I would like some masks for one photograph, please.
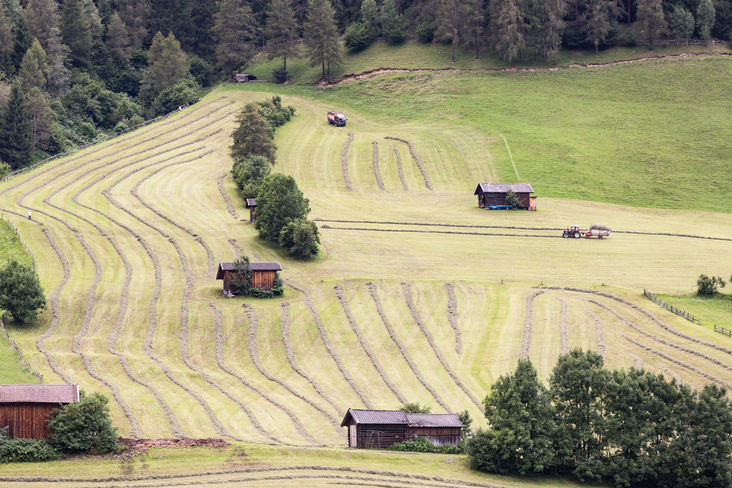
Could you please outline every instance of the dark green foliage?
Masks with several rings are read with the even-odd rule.
[[[295,219],[289,221],[281,230],[278,242],[281,247],[289,252],[290,255],[299,259],[305,260],[316,256],[318,252],[318,245],[320,241],[318,229],[314,222],[306,219]]]
[[[237,127],[232,134],[233,142],[231,149],[231,155],[233,159],[244,158],[258,155],[267,158],[273,165],[276,160],[276,146],[272,140],[273,134],[272,126],[260,112],[257,104],[248,103],[238,115],[236,121]]]
[[[67,0],[63,2],[61,20],[61,30],[64,44],[70,48],[71,57],[76,66],[86,66],[88,65],[94,43],[92,27],[89,17],[85,13],[83,0]]]
[[[715,14],[715,9],[712,0],[700,0],[696,12],[696,23],[700,39],[708,42],[711,38],[711,32],[714,24]]]
[[[371,45],[374,39],[370,28],[364,22],[357,22],[350,25],[346,30],[344,34],[344,43],[345,47],[354,52],[356,52],[364,49]]]
[[[259,190],[264,180],[271,172],[272,165],[264,156],[253,156],[248,158],[240,158],[235,161],[232,170],[232,176],[240,193],[243,198],[257,198]]]
[[[297,24],[294,12],[288,0],[272,0],[267,11],[267,20],[265,28],[265,34],[267,38],[268,56],[272,58],[279,57],[283,57],[283,65],[282,69],[286,74],[287,66],[287,58],[293,53],[294,47],[294,43],[298,36],[297,29]],[[283,80],[278,82],[282,83],[286,80],[286,75]]]
[[[7,162],[15,169],[27,166],[31,161],[31,153],[33,146],[33,136],[28,103],[19,86],[13,85],[8,103],[0,121],[0,160]]]
[[[231,286],[232,284],[232,291],[236,294],[244,296],[251,296],[257,298],[271,298],[283,295],[284,291],[282,281],[277,272],[275,275],[274,283],[272,288],[268,290],[252,287],[252,272],[250,268],[250,260],[248,256],[242,254],[235,262],[235,271],[232,275]]]
[[[637,12],[638,20],[641,25],[641,29],[650,47],[654,45],[655,40],[659,38],[666,30],[666,24],[665,17],[662,6],[662,0],[638,0],[637,4],[638,8]]]
[[[263,239],[276,242],[279,238],[282,228],[291,220],[304,219],[310,211],[309,202],[300,190],[292,176],[272,172],[263,182],[257,197],[257,218],[254,225]]]
[[[435,28],[433,24],[426,22],[421,22],[417,27],[415,32],[420,43],[430,43],[433,41],[435,33]]]
[[[253,287],[249,289],[248,295],[255,298],[264,298],[262,299],[272,298],[284,295],[284,290],[283,283],[278,273],[276,273],[272,289],[267,290]]]
[[[169,113],[181,106],[185,106],[197,102],[199,98],[198,94],[201,87],[192,78],[184,78],[172,86],[166,88],[161,91],[154,100],[150,110],[150,116],[155,116]]]
[[[394,451],[415,452],[430,453],[453,454],[459,454],[463,452],[462,446],[445,445],[439,446],[434,444],[426,438],[422,437],[417,437],[402,442],[391,445],[389,449]]]
[[[112,425],[109,415],[108,399],[100,393],[93,393],[88,395],[82,394],[79,402],[67,404],[59,409],[53,410],[48,421],[49,432],[49,442],[56,450],[67,454],[106,454],[116,451],[117,431]]]
[[[523,206],[521,201],[516,194],[516,193],[509,189],[508,189],[506,193],[505,201],[507,205],[511,205],[511,206],[516,209],[521,208]]]
[[[689,39],[693,36],[695,21],[693,15],[691,12],[682,6],[675,5],[671,17],[671,30],[674,36],[678,39],[686,41],[687,44]]]
[[[292,105],[283,108],[280,95],[274,95],[270,100],[266,101],[257,102],[258,111],[269,123],[272,128],[272,131],[288,122],[295,113],[295,109]]]
[[[190,74],[200,86],[206,87],[210,86],[216,82],[218,76],[214,67],[212,64],[200,57],[194,54],[189,54],[188,58],[190,67],[189,70]]]
[[[488,432],[475,435],[479,440],[475,448],[469,448],[469,452],[476,452],[489,458],[470,460],[473,464],[481,466],[484,470],[505,474],[516,473],[523,475],[547,471],[553,464],[552,436],[555,430],[553,410],[546,389],[541,383],[533,366],[528,360],[520,360],[514,373],[501,376],[493,386],[484,401],[486,418],[491,428]]]
[[[701,274],[697,281],[698,290],[697,288],[697,295],[702,296],[713,296],[717,294],[719,288],[724,288],[726,285],[725,281],[719,276],[708,276],[704,274]]]
[[[255,32],[255,21],[250,4],[237,0],[224,0],[219,3],[218,10],[215,15],[215,22],[213,32],[217,40],[216,55],[218,66],[226,73],[237,70],[245,65],[254,50]]]
[[[407,20],[402,15],[398,15],[384,32],[384,36],[387,42],[388,43],[394,45],[399,44],[405,41],[408,35],[409,26]]]
[[[399,410],[408,413],[430,413],[432,408],[426,405],[422,405],[417,402],[412,403],[407,403],[400,407]]]
[[[54,460],[58,458],[58,454],[45,440],[23,439],[12,439],[7,435],[8,428],[4,427],[0,429],[0,463],[19,462],[41,462]]]
[[[472,435],[471,425],[473,420],[468,410],[465,410],[458,413],[459,419],[464,425],[461,435],[463,442]]]
[[[21,264],[12,259],[4,268],[0,269],[0,308],[9,312],[17,323],[23,323],[28,320],[34,320],[37,316],[37,310],[45,308],[45,297],[38,276],[33,268]]]
[[[96,132],[94,125],[107,129],[113,128],[121,121],[128,121],[144,112],[138,104],[134,102],[124,93],[116,93],[106,88],[103,82],[92,78],[88,73],[79,73],[74,79],[70,90],[62,96],[63,107],[59,116],[68,125],[80,127],[83,122],[89,122],[93,124],[91,128]]]
[[[176,84],[188,74],[189,69],[188,58],[173,33],[169,33],[166,38],[159,31],[154,37],[147,55],[148,65],[143,78],[143,86],[141,96],[146,99],[153,99],[163,90]]]
[[[303,36],[305,40],[306,51],[312,66],[322,64],[322,78],[328,81],[330,80],[330,68],[341,63],[341,48],[338,38],[338,34],[334,18],[334,11],[329,0],[309,0],[307,17],[303,27],[304,29]]]
[[[289,73],[285,68],[281,67],[277,67],[272,70],[272,78],[275,83],[282,84],[286,82],[289,78]]]
[[[8,175],[12,170],[11,166],[7,163],[0,161],[0,179],[1,179]]]
[[[599,46],[605,43],[615,23],[615,19],[618,14],[618,9],[617,2],[612,0],[589,0],[587,4],[587,9],[583,18],[587,40],[594,48],[596,53],[599,51]]]

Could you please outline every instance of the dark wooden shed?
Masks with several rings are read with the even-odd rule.
[[[456,445],[460,442],[463,425],[457,414],[416,414],[399,411],[349,409],[340,426],[348,428],[348,446],[352,448],[388,448],[393,444],[417,437],[424,437],[437,445]]]
[[[479,183],[474,193],[478,198],[478,204],[480,208],[488,208],[495,205],[506,205],[506,194],[509,189],[515,193],[521,202],[523,208],[529,209],[533,206],[534,211],[536,208],[536,196],[531,200],[531,195],[534,191],[530,184],[526,183],[500,184],[498,183]]]
[[[252,273],[252,287],[268,290],[273,288],[277,271],[283,271],[279,262],[261,262],[257,263],[253,262],[249,264]],[[235,263],[231,262],[220,262],[218,268],[216,278],[218,280],[223,280],[223,293],[227,296],[233,296],[231,281],[236,271]]]
[[[247,198],[246,201],[246,206],[250,211],[250,223],[254,222],[256,218],[256,210],[257,204],[255,199],[251,198]]]
[[[49,435],[47,423],[50,412],[54,409],[69,403],[75,403],[79,401],[78,385],[66,384],[64,385],[0,385],[0,427],[8,427],[8,432],[11,437],[15,438],[48,439]]]
[[[234,74],[234,80],[236,83],[240,83],[252,81],[256,80],[258,78],[254,75],[250,74],[239,73],[235,73],[237,74]]]

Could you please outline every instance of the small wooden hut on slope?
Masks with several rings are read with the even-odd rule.
[[[8,426],[8,434],[14,438],[48,439],[49,434],[47,423],[50,412],[54,409],[69,403],[75,403],[79,401],[78,385],[68,384],[63,385],[0,385],[0,428]]]
[[[282,271],[282,265],[278,262],[252,262],[248,264],[252,273],[251,282],[251,287],[269,290],[273,288],[277,271]],[[216,278],[218,280],[223,280],[223,293],[227,296],[233,296],[232,280],[236,272],[236,265],[232,262],[220,262],[218,268]]]
[[[521,207],[531,210],[536,210],[536,197],[531,195],[534,191],[530,184],[526,183],[513,183],[509,184],[491,183],[479,183],[474,193],[478,198],[478,202],[479,208],[488,208],[492,206],[497,206],[506,205],[506,195],[509,189],[515,193],[521,203]]]
[[[341,423],[341,427],[348,427],[348,446],[354,448],[388,448],[393,444],[417,437],[425,437],[436,445],[458,445],[461,439],[461,433],[464,426],[457,414],[439,414],[407,413],[400,411],[349,409]]]

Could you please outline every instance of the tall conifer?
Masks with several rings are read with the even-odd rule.
[[[213,31],[217,41],[216,50],[216,57],[219,66],[228,73],[244,65],[253,52],[255,36],[255,23],[251,7],[246,3],[236,0],[222,0],[219,5],[219,9],[215,15]]]
[[[0,160],[9,163],[15,169],[28,165],[31,160],[31,151],[33,147],[32,132],[27,102],[19,86],[17,84],[12,87],[9,101],[0,123]]]
[[[308,12],[304,27],[304,37],[308,56],[312,66],[322,64],[322,78],[330,81],[330,67],[340,64],[342,57],[334,15],[334,11],[329,0],[310,0],[308,4]]]
[[[293,44],[297,37],[297,25],[293,10],[287,0],[272,0],[268,9],[265,33],[267,40],[268,51],[271,57],[282,57],[283,61],[283,70],[286,71],[287,67],[287,57],[293,53]]]

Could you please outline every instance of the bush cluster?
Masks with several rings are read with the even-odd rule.
[[[57,459],[59,456],[58,452],[45,441],[41,440],[27,439],[13,439],[8,436],[8,427],[0,428],[0,463],[19,462],[39,462]]]
[[[443,445],[439,446],[432,443],[429,439],[422,437],[417,437],[398,443],[393,444],[389,449],[394,451],[417,452],[429,453],[452,454],[461,454],[464,450],[462,443],[456,446],[452,445]]]
[[[551,376],[548,390],[539,380],[536,371],[528,360],[521,360],[513,373],[499,377],[484,401],[489,430],[479,430],[469,441],[466,449],[472,469],[503,474],[559,473],[572,475],[581,481],[609,481],[620,487],[642,486],[647,487],[713,487],[730,486],[732,479],[729,457],[732,452],[732,410],[725,390],[714,385],[708,385],[698,392],[686,386],[642,370],[605,370],[601,356],[593,352],[574,350],[559,358]]]
[[[702,296],[713,296],[719,293],[719,288],[723,288],[727,285],[721,276],[708,276],[702,273],[697,280],[697,295]],[[732,276],[729,281],[732,282]]]

